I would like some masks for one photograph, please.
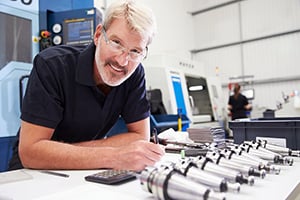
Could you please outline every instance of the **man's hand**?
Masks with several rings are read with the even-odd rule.
[[[114,162],[114,163],[118,164],[113,168],[120,169],[124,169],[136,171],[140,171],[142,170],[147,166],[152,166],[161,159],[165,152],[163,147],[157,144],[142,140],[138,140],[129,144],[126,146],[122,146],[116,149],[117,150]]]

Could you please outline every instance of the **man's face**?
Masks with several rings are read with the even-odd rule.
[[[100,84],[106,84],[110,86],[115,86],[119,85],[127,79],[135,70],[142,59],[134,59],[136,54],[136,53],[145,54],[146,50],[145,50],[147,43],[147,38],[136,32],[130,30],[124,19],[115,19],[107,30],[103,31],[103,27],[98,27],[95,34],[95,39],[94,41],[96,46],[95,61],[95,66],[96,66],[100,76],[96,76],[100,79]]]

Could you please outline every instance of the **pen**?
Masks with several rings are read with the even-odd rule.
[[[44,173],[57,176],[68,178],[70,176],[67,174],[62,173],[51,171],[43,170],[39,172]]]
[[[157,134],[157,130],[158,129],[154,128],[153,129],[154,143],[157,144],[159,144],[158,135]]]

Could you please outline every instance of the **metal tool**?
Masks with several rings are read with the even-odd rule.
[[[268,161],[262,159],[256,156],[252,155],[251,155],[245,151],[240,150],[235,148],[234,148],[231,150],[226,149],[222,150],[222,152],[228,159],[241,164],[251,166],[259,170],[264,170],[269,173],[279,174],[280,172],[280,168],[277,166],[273,165]]]
[[[175,171],[170,167],[154,168],[156,167],[146,167],[141,173],[139,177],[143,190],[152,193],[156,199],[163,200],[176,200],[174,199],[188,200],[193,199],[198,200],[225,200],[225,195],[222,193],[215,193],[212,189],[190,179],[179,173]]]
[[[283,156],[279,154],[266,149],[259,145],[252,145],[245,143],[243,144],[241,144],[241,149],[249,153],[249,154],[257,156],[263,159],[277,164],[290,165],[290,166],[293,165],[293,159],[291,158],[283,157]]]
[[[245,165],[235,161],[227,159],[226,156],[220,153],[216,152],[209,152],[206,156],[214,161],[214,163],[218,164],[220,166],[226,167],[231,169],[239,171],[243,174],[247,176],[252,176],[264,178],[266,176],[266,172],[264,169],[260,170],[257,169],[250,165]]]
[[[245,177],[241,172],[231,169],[220,166],[215,163],[210,159],[206,157],[197,156],[199,157],[195,157],[193,161],[197,166],[203,170],[207,171],[211,173],[216,174],[222,177],[224,177],[228,180],[232,182],[236,182],[242,184],[246,184],[253,185],[254,183],[254,177],[252,176]]]
[[[224,177],[221,177],[203,170],[198,167],[197,167],[195,163],[193,163],[191,159],[182,159],[174,165],[174,169],[182,174],[188,178],[189,178],[205,185],[212,188],[216,191],[223,192],[230,191],[239,192],[240,190],[240,184],[238,183],[231,183],[227,181]]]

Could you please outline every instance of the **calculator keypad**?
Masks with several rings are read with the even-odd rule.
[[[126,170],[105,170],[85,177],[86,180],[89,181],[100,183],[109,184],[118,184],[132,180],[136,178],[134,173],[130,171]]]

